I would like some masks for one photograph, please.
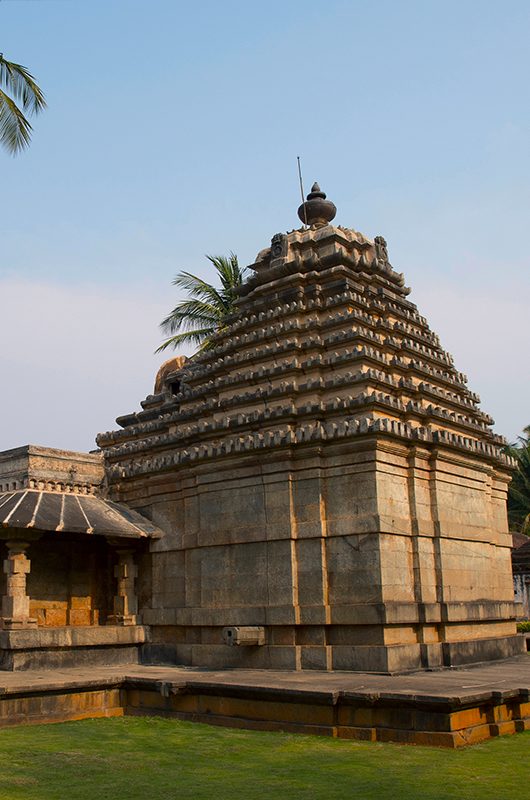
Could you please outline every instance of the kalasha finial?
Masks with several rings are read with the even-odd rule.
[[[316,182],[312,185],[311,191],[307,196],[306,201],[298,208],[298,215],[301,221],[307,225],[320,227],[326,225],[333,220],[336,214],[336,206],[330,201],[326,199],[326,194],[321,191],[319,184]]]

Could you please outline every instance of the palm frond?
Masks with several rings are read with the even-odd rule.
[[[218,309],[211,305],[198,300],[189,300],[180,302],[170,314],[161,322],[160,326],[164,332],[174,333],[181,327],[187,329],[194,327],[198,324],[205,324],[213,327],[217,326],[221,317]]]
[[[173,282],[174,285],[188,293],[188,299],[181,301],[160,324],[163,332],[173,334],[155,352],[160,352],[170,347],[175,348],[183,344],[193,344],[203,350],[211,346],[213,338],[226,327],[225,320],[233,313],[238,289],[243,281],[246,270],[242,270],[239,266],[237,256],[232,252],[227,256],[206,256],[216,270],[220,283],[220,289],[186,270],[178,273]]]
[[[223,303],[223,299],[216,288],[202,279],[188,272],[184,271],[177,274],[173,281],[173,285],[188,292],[190,296],[217,305]]]
[[[207,328],[192,330],[177,334],[164,341],[155,351],[156,354],[162,352],[170,347],[174,349],[183,344],[190,344],[194,346],[199,346],[199,349],[203,349],[217,330],[212,327]]]
[[[232,308],[236,296],[236,290],[243,282],[245,274],[247,270],[239,268],[238,258],[232,251],[228,257],[207,255],[208,260],[213,264],[221,280],[221,295],[226,306]]]
[[[517,466],[508,489],[508,516],[511,529],[520,531],[524,533],[529,533],[530,509],[530,448],[529,425],[524,430],[524,435],[519,437],[517,443],[509,446],[506,451],[517,461]]]
[[[22,65],[6,60],[2,54],[0,54],[0,85],[4,86],[16,100],[21,102],[23,111],[30,114],[37,114],[46,107],[46,103],[44,95],[42,91],[29,71]]]
[[[30,142],[32,127],[29,122],[13,100],[4,91],[0,89],[0,142],[10,153],[14,155],[27,146]]]
[[[29,145],[31,137],[32,127],[26,115],[33,115],[47,107],[44,95],[31,74],[23,65],[8,61],[0,52],[0,144],[10,153],[14,155]]]

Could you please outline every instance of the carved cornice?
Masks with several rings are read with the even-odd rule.
[[[116,464],[108,464],[107,471],[109,482],[114,483],[121,480],[174,469],[199,461],[255,451],[297,446],[318,442],[322,443],[370,434],[387,435],[411,442],[438,445],[465,451],[470,455],[499,462],[508,468],[514,467],[514,460],[503,454],[499,447],[444,431],[413,427],[407,424],[387,418],[372,419],[363,418],[355,420],[325,421],[311,421],[296,427],[289,425],[264,432],[257,431],[238,436],[227,436],[221,441],[204,443],[149,457],[132,459]]]
[[[87,495],[99,495],[100,484],[47,480],[29,477],[0,482],[0,493],[15,491],[22,489],[26,489],[56,493],[66,494]]]

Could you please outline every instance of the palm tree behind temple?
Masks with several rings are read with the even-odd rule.
[[[508,492],[508,516],[511,530],[530,535],[530,425],[525,427],[522,437],[518,437],[518,442],[508,448],[508,452],[516,459],[517,465],[512,477]]]
[[[225,327],[226,319],[234,310],[238,287],[242,284],[246,270],[239,267],[237,256],[233,252],[228,256],[206,256],[215,268],[220,284],[219,288],[186,271],[178,273],[172,284],[188,292],[188,299],[181,301],[162,322],[160,326],[169,337],[155,352],[160,352],[171,347],[175,349],[181,345],[190,344],[203,350],[209,347],[213,335]]]

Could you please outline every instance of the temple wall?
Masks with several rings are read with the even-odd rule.
[[[509,539],[499,507],[506,484],[485,465],[391,442],[374,441],[355,448],[335,448],[324,454],[310,449],[270,461],[236,458],[219,473],[213,465],[155,477],[155,481],[128,488],[122,499],[142,511],[167,533],[151,545],[153,597],[141,610],[143,621],[152,626],[153,643],[182,663],[222,666],[248,665],[263,668],[409,669],[442,665],[442,644],[457,643],[465,654],[470,643],[515,635]],[[222,627],[231,625],[260,625],[266,628],[266,646],[231,648],[222,643]]]

